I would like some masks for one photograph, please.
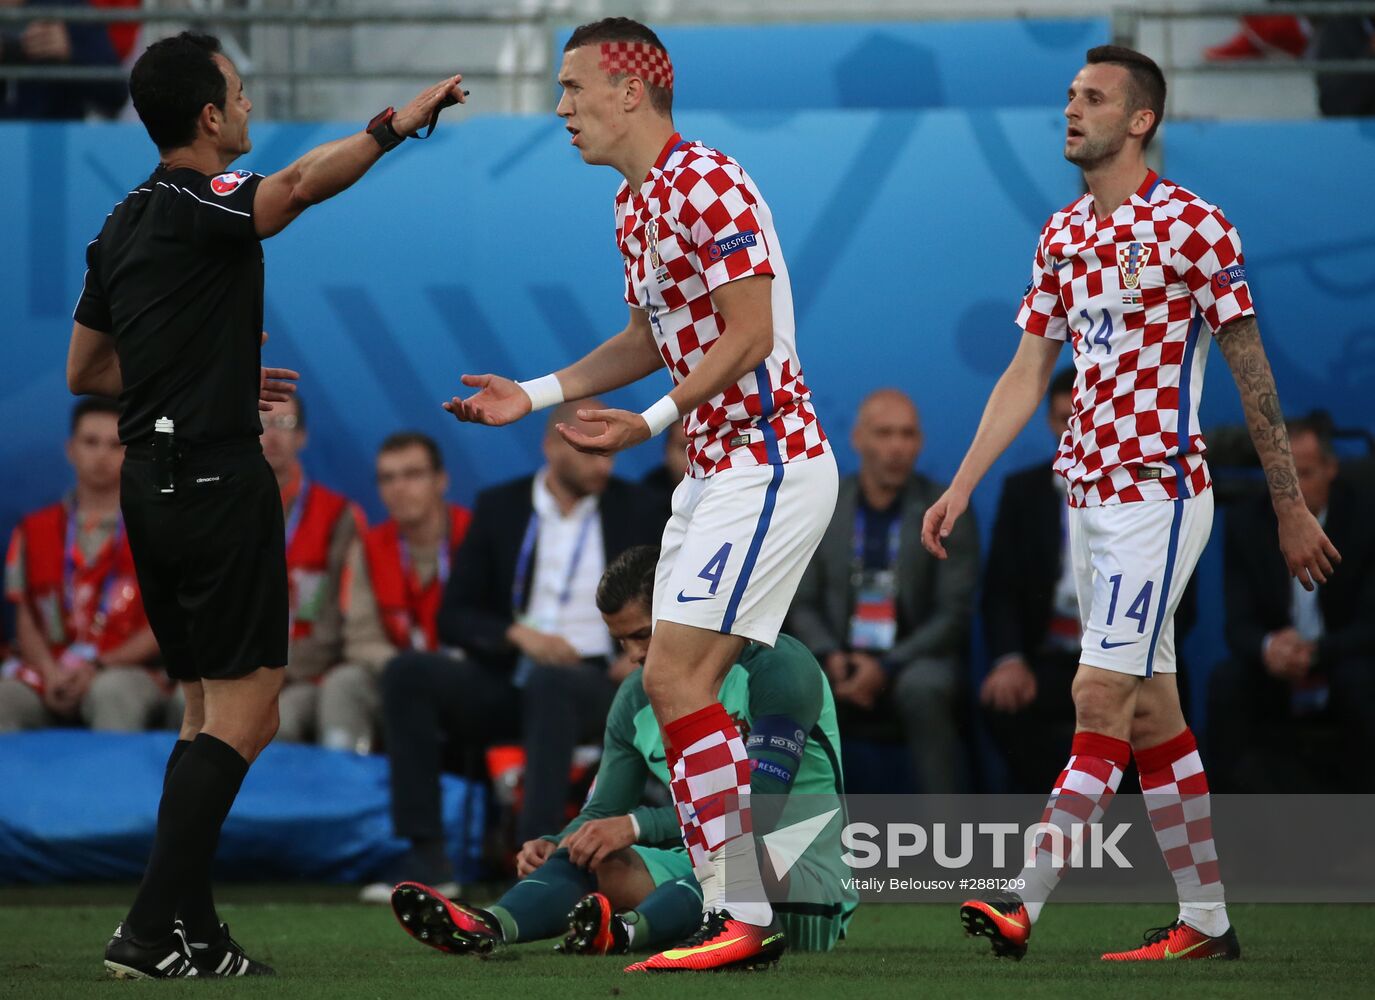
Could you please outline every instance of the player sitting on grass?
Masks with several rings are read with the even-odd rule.
[[[650,774],[667,787],[668,775],[661,735],[637,670],[622,683],[608,717],[599,774],[586,805],[560,834],[525,842],[517,858],[519,882],[493,905],[484,909],[447,899],[420,883],[402,883],[395,888],[391,903],[404,929],[419,941],[448,953],[489,952],[497,945],[566,936],[558,949],[566,954],[616,954],[674,948],[688,949],[701,921],[702,891],[693,874],[672,807],[639,805]],[[789,800],[788,822],[798,821],[793,804],[810,813],[826,802],[836,807],[843,788],[834,702],[818,663],[798,641],[782,634],[774,648],[750,645],[726,675],[718,696],[746,734],[753,792],[765,795],[800,792]],[[787,874],[787,901],[774,903],[791,944],[803,950],[826,951],[842,936],[856,902],[843,891],[839,812]],[[650,610],[658,551],[642,545],[626,551],[604,572],[596,600],[611,633],[635,662],[642,665],[652,636]],[[640,962],[626,971],[651,971],[652,962]]]

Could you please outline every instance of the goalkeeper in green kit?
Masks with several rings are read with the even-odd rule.
[[[568,954],[618,954],[661,951],[690,936],[702,920],[702,891],[681,841],[673,806],[641,806],[647,779],[652,777],[667,788],[668,775],[660,731],[636,670],[622,683],[609,713],[599,773],[582,811],[559,833],[524,843],[516,861],[520,881],[494,904],[483,909],[446,898],[417,883],[402,883],[393,890],[392,905],[403,928],[419,941],[448,953],[489,953],[496,945],[564,937],[557,949]],[[781,634],[773,649],[749,644],[723,681],[718,697],[744,734],[752,767],[751,790],[754,796],[790,795],[782,810],[778,828],[833,814],[800,857],[775,859],[765,851],[765,877],[791,947],[811,951],[829,951],[842,936],[857,902],[854,890],[844,887],[850,872],[841,859],[843,781],[834,701],[820,665],[801,642]],[[643,546],[627,550],[605,570],[596,601],[611,633],[635,662],[642,665],[651,638],[651,605],[658,550]]]

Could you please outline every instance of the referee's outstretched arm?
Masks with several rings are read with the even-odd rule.
[[[393,146],[426,126],[438,108],[454,102],[465,103],[466,94],[461,88],[462,75],[454,75],[424,90],[404,107],[394,112],[389,108],[372,120],[367,130],[316,147],[286,168],[266,177],[257,188],[253,204],[255,228],[259,238],[270,237],[281,231],[307,208],[339,193],[353,184]]]

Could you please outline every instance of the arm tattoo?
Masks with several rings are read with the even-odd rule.
[[[1238,388],[1249,432],[1267,479],[1271,496],[1275,503],[1301,500],[1287,432],[1273,375],[1261,342],[1257,322],[1253,316],[1246,316],[1224,325],[1214,336],[1229,365]]]

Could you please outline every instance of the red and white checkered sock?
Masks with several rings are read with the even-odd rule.
[[[1020,893],[1026,905],[1029,918],[1034,922],[1083,841],[1087,825],[1099,822],[1117,789],[1132,752],[1126,741],[1090,732],[1075,733],[1069,760],[1056,782],[1040,822],[1055,828],[1062,833],[1061,844],[1049,831],[1039,840],[1034,855],[1028,859],[1021,875],[1024,887]],[[1054,863],[1057,854],[1062,864],[1058,868]]]
[[[666,756],[672,772],[670,786],[690,861],[704,889],[704,908],[729,910],[734,918],[752,924],[767,925],[773,913],[764,893],[753,841],[750,805],[750,761],[736,724],[719,701],[663,727]]]
[[[1229,928],[1212,829],[1209,788],[1194,735],[1188,727],[1167,742],[1135,753],[1143,796],[1160,849],[1176,883],[1182,921],[1205,934],[1218,937]]]

